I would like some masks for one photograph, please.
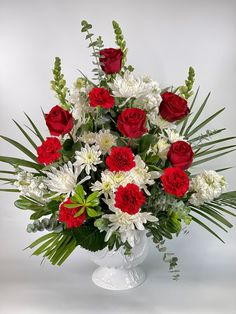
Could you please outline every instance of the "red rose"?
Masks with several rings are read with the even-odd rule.
[[[123,53],[121,49],[108,48],[100,51],[100,55],[102,56],[100,59],[102,70],[107,74],[111,74],[120,72],[122,63]]]
[[[92,89],[89,94],[89,101],[91,106],[93,107],[100,106],[107,109],[114,107],[115,101],[114,97],[110,95],[109,91],[104,88],[96,88],[96,87]]]
[[[110,152],[110,154],[106,159],[106,164],[108,167],[110,171],[128,171],[132,169],[136,165],[134,159],[134,155],[130,147],[113,147]]]
[[[55,161],[59,160],[59,159],[61,155],[59,151],[62,149],[62,146],[60,142],[57,138],[53,137],[48,137],[42,144],[42,145],[37,148],[37,153],[38,155],[37,160],[39,164],[44,164],[48,165]]]
[[[127,184],[125,187],[121,186],[118,187],[115,197],[115,206],[121,210],[121,211],[126,212],[131,215],[133,215],[139,212],[141,206],[145,203],[146,199],[143,192],[141,191],[137,185],[133,184]]]
[[[128,108],[123,111],[118,117],[118,129],[121,133],[127,137],[132,138],[138,138],[140,137],[147,132],[146,125],[146,114],[144,110],[137,108]]]
[[[164,188],[164,191],[169,194],[173,195],[177,197],[183,197],[188,190],[189,186],[189,179],[186,173],[181,169],[177,167],[172,167],[174,168],[167,168],[165,169],[163,174],[160,178]]]
[[[49,113],[45,115],[45,120],[51,134],[52,135],[57,136],[69,133],[73,127],[73,118],[71,114],[72,113],[70,113],[59,106],[58,105],[53,107]]]
[[[72,203],[69,197],[67,200],[60,205],[59,214],[59,221],[62,222],[66,223],[66,227],[69,228],[74,228],[78,227],[85,221],[86,217],[86,213],[84,212],[79,216],[78,217],[74,217],[75,215],[80,209],[79,207],[75,208],[68,208],[63,205],[67,204],[71,204]]]
[[[159,108],[159,112],[162,118],[166,120],[167,121],[171,122],[179,120],[183,118],[189,114],[189,109],[187,105],[187,101],[179,96],[173,93],[169,92],[165,92],[161,95],[162,97],[162,101]]]
[[[184,141],[183,141],[179,140],[181,141],[176,141],[176,142],[172,144],[167,154],[167,157],[170,161],[173,167],[178,167],[182,169],[183,170],[188,169],[191,165],[193,160],[194,154],[191,145]]]

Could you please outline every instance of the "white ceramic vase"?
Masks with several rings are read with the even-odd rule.
[[[145,230],[138,232],[139,238],[136,242],[135,246],[132,249],[131,255],[124,255],[124,249],[114,250],[110,251],[106,248],[100,251],[94,252],[88,252],[88,256],[93,262],[99,266],[93,273],[92,278],[93,281],[96,285],[105,289],[114,290],[124,290],[133,288],[138,286],[143,283],[146,277],[144,271],[138,266],[143,262],[146,257],[148,252],[148,248],[146,234]]]

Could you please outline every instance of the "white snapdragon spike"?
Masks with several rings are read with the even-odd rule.
[[[76,161],[74,163],[75,166],[85,170],[86,174],[89,175],[90,171],[96,171],[97,169],[96,165],[100,164],[102,161],[100,158],[100,157],[102,153],[97,145],[90,146],[87,144],[85,144],[85,148],[84,146],[80,151],[76,151],[75,153],[75,157]]]
[[[25,171],[20,171],[17,175],[17,179],[14,183],[15,186],[19,189],[20,193],[20,195],[30,197],[34,199],[44,201],[44,196],[48,191],[47,192],[47,187],[44,181],[44,177],[40,176],[33,176],[33,174],[29,172]]]
[[[90,176],[87,176],[80,181],[78,182],[77,183],[77,179],[80,174],[82,170],[82,168],[78,167],[74,168],[71,162],[68,162],[68,163],[64,165],[58,169],[52,167],[50,171],[46,171],[44,172],[47,176],[47,180],[46,178],[45,182],[49,190],[57,193],[52,196],[54,197],[63,194],[67,194],[67,198],[73,191],[77,184],[81,184],[86,181],[90,179]]]
[[[187,141],[184,137],[185,136],[182,136],[175,130],[167,128],[168,129],[165,129],[161,136],[162,137],[168,139],[169,142],[172,143],[176,142],[177,141],[184,141],[188,142]]]
[[[208,170],[210,171],[205,171],[192,179],[190,185],[190,191],[194,192],[191,196],[189,200],[190,203],[196,206],[198,206],[204,203],[204,202],[208,202],[213,200],[221,195],[224,191],[226,187],[226,182],[224,176],[220,175],[216,172],[212,170]]]
[[[117,137],[112,134],[111,134],[110,130],[106,130],[108,129],[104,130],[100,130],[98,134],[96,134],[96,143],[99,147],[103,154],[109,153],[110,149],[114,146],[116,146],[116,141]]]
[[[114,96],[116,97],[120,97],[129,98],[133,97],[137,98],[146,96],[150,94],[152,90],[152,86],[144,82],[142,77],[135,77],[134,74],[129,71],[125,71],[123,78],[121,75],[117,74],[116,77],[113,82],[108,84],[112,91]]]
[[[116,189],[116,185],[117,185],[114,180],[114,176],[113,173],[108,170],[105,170],[105,171],[101,173],[101,183],[100,181],[96,181],[96,182],[92,184],[91,190],[94,192],[95,191],[99,191],[99,195],[104,194],[105,198],[112,197]]]
[[[95,144],[96,142],[96,137],[97,133],[89,132],[84,132],[79,138],[79,140],[86,144],[86,143],[92,145],[90,144]]]
[[[123,212],[119,209],[114,207],[114,200],[107,200],[107,205],[108,203],[109,209],[114,213],[110,214],[106,214],[101,217],[109,220],[108,228],[107,233],[105,237],[105,241],[108,241],[114,232],[117,231],[120,233],[121,240],[124,244],[127,240],[131,247],[134,247],[135,243],[138,238],[137,230],[145,230],[144,223],[145,225],[148,221],[155,222],[159,220],[150,213],[146,212],[138,212],[137,214],[131,215],[125,212]]]
[[[91,86],[93,85],[87,85],[80,87],[79,87],[77,81],[76,84],[75,82],[70,90],[70,95],[68,99],[69,102],[73,104],[73,107],[71,112],[73,117],[77,122],[78,125],[86,124],[87,122],[86,114],[94,111],[94,108],[90,107],[88,103],[88,94],[93,87]]]
[[[130,178],[131,183],[133,183],[139,186],[139,188],[144,190],[147,195],[150,195],[150,193],[147,188],[147,185],[152,185],[156,182],[154,180],[159,178],[162,175],[157,171],[152,171],[148,172],[148,168],[145,163],[138,154],[137,156],[136,154],[135,159],[136,166],[130,170],[128,177],[129,178]]]

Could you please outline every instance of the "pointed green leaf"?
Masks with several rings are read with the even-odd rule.
[[[81,216],[84,212],[86,208],[84,207],[86,206],[82,206],[78,212],[74,215],[74,218]]]
[[[212,141],[208,141],[208,142],[197,145],[198,148],[202,148],[208,146],[214,145],[219,143],[224,142],[235,139],[236,138],[234,135],[233,137],[229,137],[223,138],[216,140]]]
[[[37,159],[35,155],[29,150],[24,146],[16,141],[10,138],[0,135],[0,137],[11,144],[17,148],[25,154],[30,158],[35,161],[37,161]]]
[[[220,151],[227,150],[231,148],[236,147],[236,145],[231,145],[229,146],[221,147],[214,149],[207,149],[201,152],[196,154],[195,157],[196,158],[201,157],[206,155],[215,153]]]
[[[33,147],[37,150],[37,146],[38,147],[35,143],[23,128],[14,120],[13,120],[14,122],[26,138]]]
[[[102,213],[98,212],[92,208],[91,207],[87,207],[86,210],[89,217],[97,217],[101,215],[101,214]]]
[[[221,128],[223,129],[214,130],[216,131],[210,131],[214,134],[209,135],[208,130],[207,132],[196,137],[192,139],[189,139],[189,142],[192,143],[193,143],[200,140],[208,139],[210,137],[214,136],[219,133],[220,133],[225,130],[227,129],[225,128]]]
[[[196,122],[200,116],[206,105],[210,95],[210,92],[205,99],[203,103],[200,107],[199,109],[193,117],[189,125],[184,133],[184,136],[187,137],[188,137],[188,134],[193,126]]]
[[[45,241],[50,238],[54,238],[59,234],[57,234],[53,232],[54,233],[50,233],[42,236],[32,243],[27,247],[24,249],[30,248],[32,249],[33,248],[39,244]]]
[[[206,225],[202,222],[192,215],[190,213],[190,217],[192,217],[192,220],[197,223],[213,235],[218,238],[221,242],[225,243],[217,234]]]
[[[190,132],[186,135],[189,137],[190,137],[196,133],[200,130],[211,121],[225,110],[225,108],[223,108],[221,109],[206,119],[196,127]]]
[[[41,170],[43,167],[43,166],[36,163],[34,163],[30,161],[25,160],[17,158],[5,156],[0,156],[0,161],[3,162],[16,166],[20,166],[32,168],[37,170]]]
[[[232,152],[236,150],[234,149],[223,153],[222,153],[206,158],[199,160],[195,162],[193,162],[192,166],[194,166],[207,162],[211,160],[222,156]]]
[[[1,192],[18,192],[16,193],[21,192],[17,189],[0,189]]]
[[[44,143],[44,139],[43,137],[38,129],[29,116],[25,113],[24,113],[27,118],[28,119],[36,134],[42,143],[43,141]]]

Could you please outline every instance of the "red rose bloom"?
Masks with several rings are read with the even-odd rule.
[[[122,63],[123,53],[121,49],[108,48],[100,51],[100,55],[102,56],[100,59],[102,70],[107,74],[111,74],[120,72]]]
[[[80,208],[79,207],[75,208],[68,208],[63,205],[67,204],[71,204],[72,203],[69,197],[67,200],[60,205],[59,214],[59,221],[62,222],[66,223],[66,227],[69,228],[74,228],[78,227],[84,222],[86,218],[86,214],[85,212],[80,215],[81,216],[75,217],[73,216],[78,212]]]
[[[172,144],[167,154],[167,157],[171,163],[173,167],[178,167],[182,169],[183,170],[188,169],[191,165],[193,160],[194,154],[191,145],[184,141],[183,141],[179,140],[181,141],[176,141],[176,142]]]
[[[189,114],[189,109],[187,105],[187,101],[179,96],[173,93],[169,92],[165,92],[161,95],[162,97],[162,101],[159,108],[159,112],[162,118],[166,120],[167,121],[171,122],[175,121],[180,120]]]
[[[128,108],[123,111],[118,117],[118,129],[121,133],[127,137],[132,138],[138,138],[140,137],[147,132],[146,125],[146,114],[144,110],[137,108]]]
[[[165,169],[163,174],[160,178],[164,188],[164,191],[169,194],[173,195],[177,197],[183,197],[188,190],[189,186],[189,179],[186,173],[181,169],[177,167],[172,167],[174,168],[167,168]]]
[[[106,159],[106,164],[108,167],[110,171],[128,171],[132,169],[136,165],[134,159],[134,155],[130,147],[113,147],[110,152],[110,154]]]
[[[59,160],[59,159],[61,155],[59,151],[62,149],[62,146],[60,142],[57,138],[53,137],[48,137],[42,144],[42,145],[37,148],[37,153],[38,155],[37,160],[39,164],[44,164],[48,165],[55,161]]]
[[[121,186],[118,188],[115,197],[115,206],[121,210],[121,211],[126,212],[131,215],[133,215],[139,212],[141,206],[145,203],[146,199],[143,192],[141,191],[137,185],[133,184],[127,184],[125,187]]]
[[[58,105],[53,107],[49,113],[45,115],[45,120],[51,134],[52,135],[57,136],[69,133],[73,127],[73,118],[71,114],[72,113],[70,113],[59,106]]]
[[[115,101],[114,97],[110,95],[109,91],[104,88],[97,88],[95,87],[90,91],[89,96],[89,101],[91,106],[93,107],[100,106],[107,109],[114,107]]]

